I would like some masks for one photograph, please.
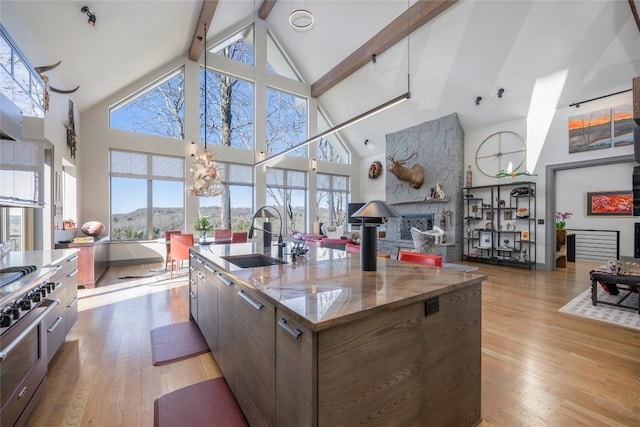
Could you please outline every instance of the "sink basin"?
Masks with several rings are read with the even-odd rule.
[[[284,261],[269,257],[262,254],[246,254],[248,255],[226,256],[220,257],[230,263],[235,265],[241,268],[251,268],[275,265],[286,264],[286,262]]]

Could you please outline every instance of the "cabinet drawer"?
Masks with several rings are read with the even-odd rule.
[[[276,425],[291,426],[317,426],[317,378],[315,366],[315,357],[317,345],[317,337],[281,310],[276,310],[276,328],[275,333],[277,358],[276,363]]]
[[[79,255],[75,254],[55,264],[52,264],[52,267],[58,267],[58,270],[55,274],[50,280],[53,281],[64,281],[68,277],[73,277],[77,275],[77,266],[78,256]]]
[[[274,332],[275,312],[274,306],[255,293],[240,286],[236,286],[234,298],[234,305],[237,321],[243,323],[246,328],[248,328],[250,333],[262,341],[267,341],[268,337],[272,337]],[[273,340],[271,340],[270,349],[273,350]]]
[[[251,426],[270,426],[275,425],[275,309],[272,305],[255,293],[240,286],[236,286],[234,298],[235,320],[233,327],[235,340],[234,344],[235,366],[237,367],[235,388],[234,393],[248,421]]]
[[[65,306],[61,303],[47,315],[44,324],[46,336],[47,350],[47,363],[49,363],[65,339],[66,333],[66,325],[64,316],[65,312]]]

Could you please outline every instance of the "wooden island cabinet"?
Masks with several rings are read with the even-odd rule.
[[[420,426],[473,426],[481,420],[481,283],[486,276],[379,259],[377,272],[361,272],[358,257],[327,248],[311,248],[309,258],[285,264],[242,269],[222,258],[262,251],[251,243],[195,248],[191,250],[191,274],[198,284],[198,297],[189,301],[198,305],[197,321],[250,426],[333,426],[350,424]],[[209,266],[203,278],[198,277],[199,265]]]
[[[89,243],[69,243],[67,247],[78,249],[78,270],[77,285],[86,288],[94,288],[96,283],[108,268],[109,262],[109,237],[106,236]]]

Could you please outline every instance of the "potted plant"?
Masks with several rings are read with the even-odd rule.
[[[194,224],[194,228],[195,230],[200,232],[201,236],[201,241],[202,241],[206,240],[206,236],[207,232],[208,231],[212,229],[213,225],[211,221],[208,216],[199,216],[197,220],[196,220]]]

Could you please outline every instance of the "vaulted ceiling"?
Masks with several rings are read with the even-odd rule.
[[[343,131],[360,157],[384,152],[384,138],[386,134],[452,113],[457,112],[466,131],[526,117],[534,92],[548,90],[544,82],[560,79],[557,107],[631,88],[631,78],[640,75],[640,29],[635,21],[628,1],[459,1],[382,53],[321,94],[320,99],[338,124],[405,92],[410,85],[411,100]],[[50,75],[53,85],[59,88],[81,87],[73,96],[79,109],[83,111],[142,76],[180,55],[188,56],[201,10],[201,1],[132,1],[68,0],[26,1],[0,0],[0,19],[34,66],[51,64],[61,60],[62,64]],[[288,1],[267,2],[273,7],[265,20],[308,82],[320,84],[325,76],[416,2],[412,0],[310,0]],[[258,14],[263,1],[219,0],[208,33],[210,38]],[[316,17],[315,28],[305,33],[294,31],[287,22],[290,12],[299,7],[307,7]],[[86,16],[79,10],[86,4],[97,17],[95,28],[88,25]],[[505,89],[502,98],[497,96],[499,88]],[[477,97],[483,97],[479,105],[474,104]]]

